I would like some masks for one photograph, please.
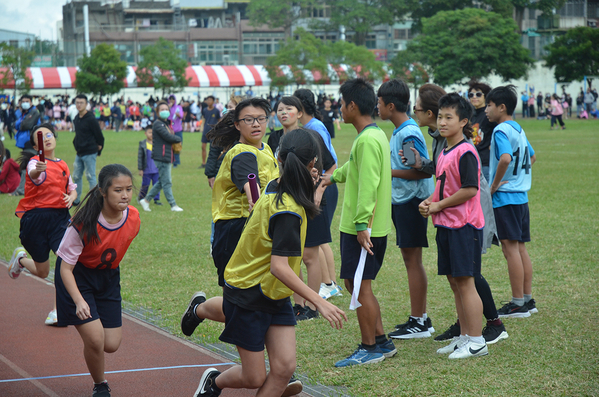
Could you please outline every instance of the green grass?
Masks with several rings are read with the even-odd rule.
[[[540,312],[527,319],[505,320],[510,338],[489,347],[490,354],[486,357],[455,362],[434,353],[442,345],[431,340],[395,341],[399,354],[380,364],[357,368],[335,369],[332,364],[353,351],[360,340],[355,312],[348,310],[350,295],[331,299],[348,313],[349,321],[342,331],[333,330],[323,319],[301,323],[297,326],[298,354],[298,371],[323,384],[346,387],[349,394],[356,396],[439,396],[462,395],[485,396],[586,396],[599,395],[599,294],[597,197],[599,177],[599,122],[568,120],[566,131],[550,131],[548,121],[526,120],[522,124],[538,157],[533,169],[533,186],[529,195],[530,203],[532,242],[527,245],[534,267],[533,294]],[[167,206],[153,208],[151,213],[141,212],[141,230],[122,263],[122,293],[124,299],[134,305],[150,309],[162,318],[162,325],[180,337],[179,319],[193,291],[204,290],[209,297],[220,293],[209,249],[211,192],[202,171],[197,168],[201,162],[199,134],[185,134],[181,166],[173,170],[174,196],[184,213],[172,213]],[[385,328],[390,331],[395,324],[404,322],[409,313],[409,299],[406,274],[399,249],[392,244],[396,236],[390,235],[384,266],[374,284],[375,292],[380,302]],[[429,227],[430,248],[424,251],[424,263],[429,276],[428,311],[438,332],[443,332],[456,318],[452,294],[446,279],[436,275],[436,250],[434,244],[434,228]],[[105,164],[119,162],[135,171],[138,142],[144,135],[139,132],[116,133],[107,131],[104,154],[98,158],[98,171]],[[483,273],[491,286],[497,304],[511,297],[506,263],[499,247],[494,247],[483,258]],[[8,259],[19,242],[19,220],[13,214],[19,199],[3,195],[0,199],[0,256]],[[333,141],[341,164],[347,160],[355,131],[345,124]],[[206,321],[198,329],[192,339],[199,343],[216,343],[223,325]],[[56,153],[72,166],[75,156],[71,133],[61,132]],[[338,231],[340,208],[339,203],[332,229],[334,251],[339,265]],[[390,135],[393,125],[383,121],[380,126]],[[12,142],[4,141],[12,152],[16,153]],[[340,204],[344,188],[340,185]]]

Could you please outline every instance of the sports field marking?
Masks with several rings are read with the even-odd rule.
[[[0,353],[0,360],[4,361],[8,365],[17,372],[24,376],[29,376],[26,378],[0,380],[0,383],[16,382],[23,381],[34,381],[47,379],[64,378],[71,377],[90,376],[89,373],[70,374],[38,377],[32,377],[27,373],[19,368],[3,356]],[[162,370],[188,368],[195,368],[210,367],[234,365],[236,363],[230,362],[226,363],[201,364],[195,365],[185,365],[162,367],[144,368],[124,370],[107,371],[104,373],[108,374],[127,373]],[[49,390],[44,390],[48,395],[60,397]],[[36,386],[47,389],[41,384],[37,382]]]
[[[47,395],[51,397],[60,397],[60,396],[44,385],[40,382],[36,380],[37,378],[30,377],[32,376],[21,368],[4,356],[4,355],[0,354],[0,361],[4,362],[8,366],[13,370],[22,376],[27,378],[18,379],[21,380],[28,380],[39,389]]]

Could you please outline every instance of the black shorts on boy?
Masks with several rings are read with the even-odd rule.
[[[60,245],[60,243],[69,224],[70,216],[68,209],[39,208],[30,210],[24,213],[20,222],[20,239],[23,246],[35,262],[42,263],[48,260],[50,251],[56,252]]]
[[[362,247],[358,242],[356,235],[340,232],[340,240],[341,262],[340,278],[353,280],[358,264]],[[374,255],[367,254],[362,279],[365,280],[375,280],[376,277],[382,266],[387,246],[387,236],[382,237],[370,237],[373,246],[370,248]]]
[[[453,277],[473,277],[481,273],[481,263],[483,232],[469,225],[457,229],[453,229],[437,227],[437,232],[436,239],[438,251],[438,275],[450,275]]]
[[[405,203],[392,205],[392,218],[396,231],[396,243],[399,248],[407,248],[428,247],[427,231],[428,219],[423,217],[420,213],[418,207],[423,200],[416,197]]]
[[[494,208],[494,213],[496,221],[497,231],[499,240],[506,240],[517,241],[525,243],[531,241],[530,234],[530,223],[528,203],[517,205],[508,205],[496,208]]]

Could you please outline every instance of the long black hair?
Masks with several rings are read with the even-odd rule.
[[[297,97],[301,101],[303,108],[303,112],[321,121],[322,121],[322,117],[316,105],[313,92],[311,90],[302,88],[303,89],[298,89],[294,92],[293,96]]]
[[[312,218],[319,213],[319,209],[314,202],[314,181],[312,177],[311,172],[307,167],[315,158],[320,158],[320,150],[317,142],[313,135],[302,129],[296,129],[289,132],[282,137],[279,149],[279,158],[281,163],[279,184],[276,201],[277,205],[282,202],[282,194],[286,193],[293,197],[296,203],[304,207],[307,215]]]
[[[265,116],[269,116],[271,112],[271,108],[269,102],[262,98],[254,97],[239,102],[233,112],[229,112],[207,133],[206,137],[217,147],[222,147],[225,151],[232,147],[240,138],[240,131],[235,126],[235,122],[237,121],[242,110],[247,107],[252,107],[264,109]]]
[[[45,128],[51,131],[55,138],[57,138],[56,132],[53,125],[50,123],[43,123],[34,127],[30,133],[30,143],[33,147],[37,147],[37,131],[42,128]],[[22,171],[26,169],[28,164],[32,157],[37,156],[37,151],[30,149],[21,152],[19,158],[16,160],[19,164],[19,170]]]
[[[126,167],[120,164],[111,164],[103,167],[100,172],[98,178],[98,185],[89,191],[79,206],[71,222],[78,229],[80,238],[86,243],[101,242],[98,234],[97,227],[98,218],[103,208],[104,200],[102,193],[106,194],[114,179],[122,175],[130,177],[133,180],[132,172]]]

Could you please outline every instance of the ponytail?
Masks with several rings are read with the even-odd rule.
[[[304,113],[317,119],[322,121],[322,116],[316,106],[314,98],[314,94],[308,89],[298,89],[294,92],[293,96],[297,97],[301,101]]]

